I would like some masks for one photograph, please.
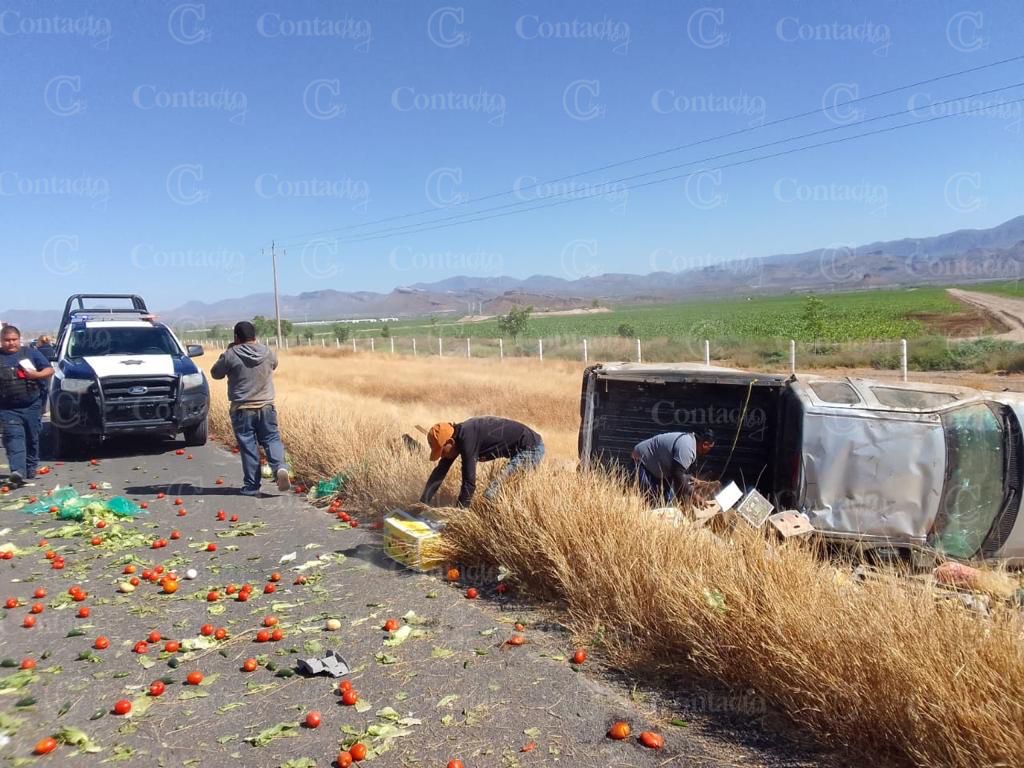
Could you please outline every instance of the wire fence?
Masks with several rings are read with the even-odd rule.
[[[795,371],[801,368],[870,367],[900,371],[905,379],[909,370],[959,370],[977,367],[977,342],[946,340],[937,349],[934,338],[910,344],[906,340],[830,343],[775,339],[753,341],[747,340],[678,339],[658,338],[647,340],[618,337],[583,337],[567,335],[525,339],[427,336],[419,337],[401,335],[388,337],[328,338],[286,337],[282,349],[314,352],[318,349],[348,352],[417,357],[489,359],[498,362],[508,359],[571,360],[587,363],[607,361],[720,363],[724,361],[743,367]],[[217,339],[188,339],[187,343],[203,344],[218,349],[227,348],[228,342]],[[278,340],[271,338],[266,341],[276,348]]]

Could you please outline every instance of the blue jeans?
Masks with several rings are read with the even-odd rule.
[[[254,492],[259,490],[261,479],[258,447],[262,447],[273,472],[285,466],[285,453],[278,427],[276,410],[273,405],[267,405],[260,409],[236,409],[231,415],[232,424],[241,457],[243,473],[243,491]]]
[[[489,500],[493,498],[502,482],[517,472],[534,468],[542,461],[545,451],[543,442],[539,442],[535,447],[520,451],[512,456],[496,477],[490,484],[484,493],[484,497]]]
[[[41,430],[41,404],[38,399],[22,407],[0,408],[0,421],[3,427],[3,444],[11,472],[17,472],[24,478],[31,478],[35,476],[39,460],[39,438]]]
[[[671,503],[675,496],[672,484],[668,480],[655,477],[643,464],[637,462],[637,481],[639,489],[651,505],[663,505]]]

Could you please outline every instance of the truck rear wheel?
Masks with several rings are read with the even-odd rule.
[[[187,446],[202,446],[206,444],[208,437],[208,423],[207,419],[203,419],[200,423],[190,428],[183,430],[184,439]]]
[[[51,425],[50,432],[50,445],[52,454],[55,459],[76,459],[82,452],[83,444],[80,438],[65,431]]]

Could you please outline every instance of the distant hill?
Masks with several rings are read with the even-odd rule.
[[[594,300],[622,304],[793,292],[827,292],[927,284],[953,284],[995,279],[1017,279],[1024,276],[1024,215],[987,230],[960,230],[932,237],[902,239],[856,246],[831,246],[796,254],[785,254],[727,262],[698,269],[641,275],[609,273],[572,280],[539,274],[527,278],[454,276],[435,282],[399,287],[388,293],[321,290],[281,296],[281,315],[295,321],[353,318],[475,314],[482,308],[482,314],[497,314],[516,304],[531,304],[538,309],[561,309],[588,305]],[[268,292],[210,302],[192,301],[173,309],[157,309],[161,317],[183,327],[204,327],[274,313],[273,294]],[[0,315],[0,319],[23,327],[27,333],[57,328],[60,311],[10,309]]]

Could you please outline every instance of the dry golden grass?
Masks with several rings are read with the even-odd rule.
[[[584,642],[601,645],[610,662],[644,673],[698,673],[741,690],[752,689],[797,722],[815,729],[826,741],[923,766],[1024,766],[1024,627],[1019,614],[1005,609],[984,620],[945,599],[930,581],[890,578],[855,583],[801,544],[773,545],[745,528],[721,538],[706,530],[650,522],[638,498],[609,476],[548,462],[539,470],[506,485],[493,504],[479,503],[450,522],[446,536],[458,559],[504,565],[529,591],[563,605],[568,623]],[[283,436],[295,467],[309,477],[346,470],[359,497],[377,509],[416,500],[430,468],[424,457],[408,454],[395,439],[414,424],[491,412],[522,418],[559,443],[559,455],[574,456],[580,366],[474,361],[415,361],[346,356],[328,359],[285,356],[277,379]],[[215,386],[214,433],[230,436],[222,387]],[[450,500],[458,484],[451,476],[445,490]]]

